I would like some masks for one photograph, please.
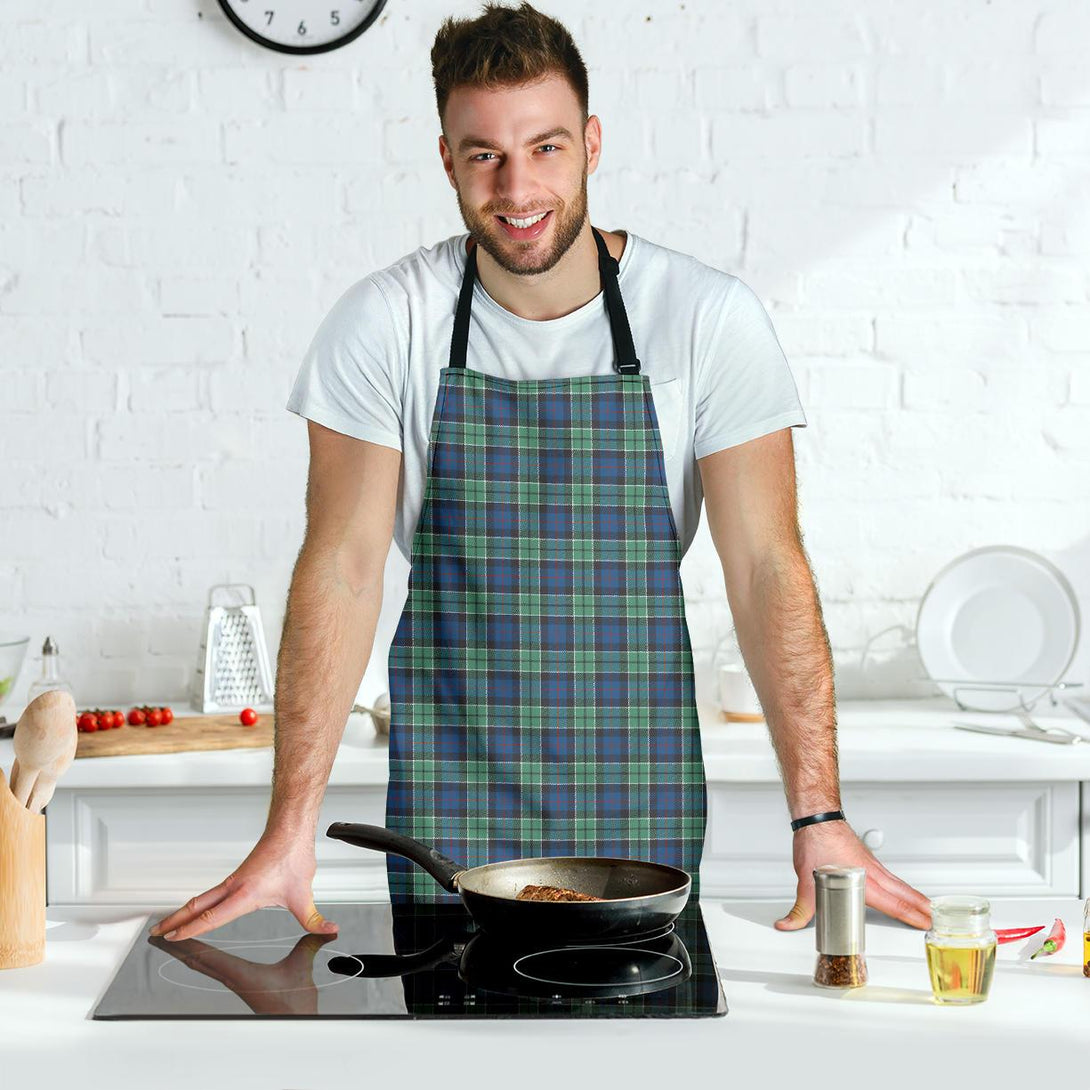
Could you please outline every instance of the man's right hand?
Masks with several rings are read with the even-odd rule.
[[[334,922],[325,920],[314,905],[312,885],[316,870],[315,843],[263,835],[241,865],[220,884],[195,897],[185,905],[156,923],[150,933],[172,941],[193,938],[259,908],[281,905],[291,911],[307,932],[318,934],[336,934],[339,927]]]

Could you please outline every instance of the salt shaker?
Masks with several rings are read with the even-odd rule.
[[[814,975],[814,984],[820,987],[839,989],[856,987],[867,983],[865,956],[865,894],[866,872],[864,867],[824,865],[813,870],[815,889],[815,931],[817,958]]]

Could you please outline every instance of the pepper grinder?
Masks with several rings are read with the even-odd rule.
[[[865,954],[865,895],[866,869],[862,867],[823,865],[813,870],[815,889],[815,936],[818,955],[814,975],[814,984],[819,987],[842,989],[864,985],[867,981]]]

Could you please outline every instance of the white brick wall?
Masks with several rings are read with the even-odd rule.
[[[910,626],[929,578],[958,553],[1003,542],[1040,550],[1064,568],[1090,614],[1090,14],[1083,0],[925,0],[918,4],[785,0],[598,5],[555,0],[542,5],[574,29],[591,70],[592,108],[604,121],[604,162],[590,184],[595,218],[640,233],[742,276],[765,301],[794,369],[812,427],[796,435],[804,539],[817,576],[843,694],[921,692],[912,655],[887,638],[864,676],[857,661],[867,638],[895,623]],[[182,698],[195,663],[207,586],[237,579],[255,584],[275,654],[288,580],[303,528],[306,428],[282,408],[301,356],[321,318],[346,286],[381,264],[463,228],[438,160],[427,48],[442,17],[478,10],[470,0],[392,0],[381,22],[344,51],[299,59],[261,50],[235,32],[212,0],[3,0],[0,24],[0,629],[58,639],[81,703]],[[702,665],[730,624],[718,560],[704,526],[684,564],[693,646]],[[385,657],[404,593],[405,568],[395,549],[365,696],[385,685]],[[1090,654],[1083,646],[1069,679],[1090,682]],[[28,661],[20,694],[38,668]]]

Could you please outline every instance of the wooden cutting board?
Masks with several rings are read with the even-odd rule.
[[[185,751],[267,747],[273,745],[274,717],[271,712],[261,713],[258,724],[247,728],[239,722],[237,714],[226,714],[215,716],[176,716],[170,724],[152,728],[126,725],[111,730],[79,733],[75,758],[144,754],[159,754]]]

